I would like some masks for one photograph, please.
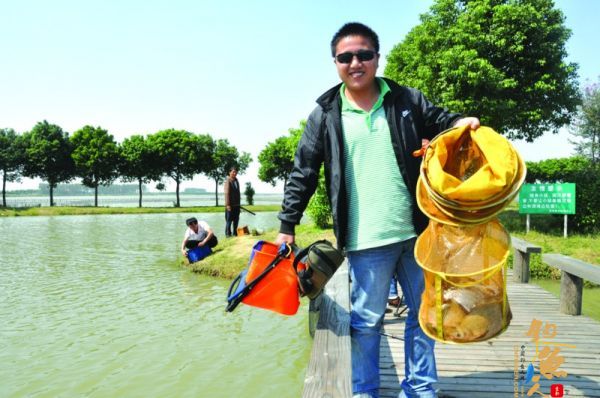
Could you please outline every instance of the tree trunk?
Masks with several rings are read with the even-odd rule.
[[[138,179],[139,198],[139,205],[138,207],[142,208],[142,179]]]
[[[96,183],[94,189],[95,189],[94,194],[94,207],[98,207],[98,183]]]
[[[54,184],[50,183],[49,184],[50,202],[50,206],[52,207],[54,206],[53,195]]]
[[[218,179],[215,179],[215,202],[217,207],[219,206],[218,199],[218,188],[219,184]]]
[[[592,140],[591,151],[592,163],[593,165],[596,164],[597,159],[596,150],[597,145],[596,140],[598,138],[594,133]]]
[[[3,203],[3,207],[6,207],[6,179],[7,181],[6,175],[6,171],[4,171],[3,174],[3,182],[2,193]]]
[[[179,178],[177,178],[175,179],[176,183],[176,207],[180,208],[180,204],[179,187],[180,182]]]

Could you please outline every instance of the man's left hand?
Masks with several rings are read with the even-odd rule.
[[[469,126],[471,130],[475,130],[479,128],[480,126],[480,120],[476,117],[466,117],[464,118],[459,119],[454,123],[454,127],[466,126],[467,125]]]

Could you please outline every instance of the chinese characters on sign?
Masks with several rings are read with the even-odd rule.
[[[519,213],[524,214],[575,214],[575,183],[552,184],[547,183],[545,184],[524,184],[519,193]]]
[[[552,398],[560,398],[565,396],[565,392],[563,384],[556,382],[556,378],[567,377],[567,372],[558,368],[566,361],[561,354],[561,349],[566,347],[571,348],[575,348],[576,346],[558,342],[554,340],[557,335],[557,328],[555,324],[533,319],[526,335],[531,338],[531,342],[535,343],[535,354],[526,367],[526,363],[525,344],[515,348],[514,393],[514,398],[536,396]],[[553,381],[552,383],[544,389],[541,385],[542,380],[542,376],[547,380]],[[549,390],[547,394],[543,391]]]

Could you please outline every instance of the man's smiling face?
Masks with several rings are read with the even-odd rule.
[[[375,54],[374,58],[370,60],[360,61],[358,56],[354,55],[350,63],[343,63],[336,59],[335,62],[338,73],[341,79],[346,85],[349,91],[358,92],[370,89],[374,83],[375,76],[378,66],[379,54]],[[366,50],[375,51],[373,45],[368,38],[357,35],[343,37],[336,46],[336,56],[347,52],[355,54],[361,50]]]

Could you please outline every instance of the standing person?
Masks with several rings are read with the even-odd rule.
[[[345,249],[349,263],[351,280],[351,309],[352,387],[355,397],[378,397],[380,332],[387,301],[392,274],[397,274],[409,308],[405,329],[405,378],[402,382],[400,397],[436,397],[432,384],[437,381],[434,353],[434,341],[425,335],[419,326],[417,316],[424,284],[423,275],[414,258],[413,249],[417,234],[425,228],[428,221],[416,204],[415,192],[421,158],[412,157],[412,152],[421,148],[421,139],[430,139],[451,126],[468,125],[473,129],[480,127],[478,118],[465,118],[433,105],[419,91],[376,76],[379,58],[379,44],[377,34],[362,23],[347,23],[335,34],[331,43],[331,51],[341,82],[317,98],[317,106],[310,115],[295,155],[294,166],[285,189],[282,210],[278,216],[281,222],[277,243],[294,243],[294,231],[317,185],[320,167],[323,162],[337,241],[340,249]]]
[[[225,231],[226,237],[237,236],[237,229],[239,221],[240,209],[240,188],[237,176],[238,171],[236,167],[232,167],[229,172],[229,174],[224,184],[225,208],[226,208],[225,212],[226,224]],[[231,229],[233,223],[233,233]]]

